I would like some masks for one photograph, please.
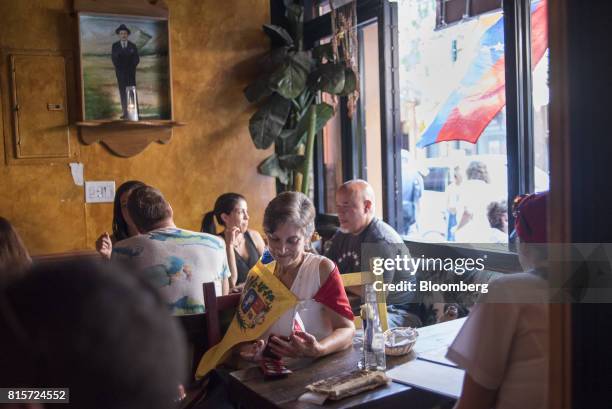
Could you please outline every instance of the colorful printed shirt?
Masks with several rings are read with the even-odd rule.
[[[125,261],[130,267],[143,272],[145,276],[155,287],[159,288],[162,295],[166,300],[173,314],[180,315],[199,313],[204,312],[204,304],[202,284],[208,282],[215,282],[216,293],[221,296],[222,286],[222,280],[230,276],[227,260],[224,240],[217,236],[175,228],[160,228],[147,233],[129,238],[116,243],[113,249],[113,259]]]

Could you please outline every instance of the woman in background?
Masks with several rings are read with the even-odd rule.
[[[113,212],[112,230],[113,230],[112,236],[107,232],[103,233],[96,241],[96,249],[104,258],[109,259],[111,258],[113,243],[120,241],[138,234],[138,232],[131,219],[127,210],[127,202],[130,194],[135,188],[146,185],[139,181],[131,180],[120,185],[115,194]]]
[[[31,264],[31,259],[28,252],[23,243],[18,233],[7,219],[0,217],[0,287],[12,279],[19,277]]]
[[[247,203],[245,197],[236,193],[225,193],[218,197],[213,210],[205,214],[202,222],[201,231],[207,233],[217,235],[215,221],[225,229],[219,235],[225,238],[228,263],[231,273],[230,285],[231,289],[244,282],[249,271],[263,254],[265,244],[260,234],[256,231],[247,229],[249,219]]]
[[[455,241],[462,243],[485,243],[489,242],[490,237],[490,225],[487,216],[487,207],[489,203],[495,200],[494,193],[491,186],[489,174],[485,163],[478,161],[472,161],[469,165],[466,171],[467,180],[461,183],[459,200],[457,206],[457,227],[455,231]]]
[[[493,243],[508,243],[508,210],[506,200],[501,201],[495,201],[490,203],[487,208],[487,216],[491,227],[490,232],[490,241]]]

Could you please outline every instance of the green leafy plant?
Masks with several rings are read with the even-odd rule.
[[[323,102],[316,102],[320,92],[343,96],[354,92],[357,86],[357,76],[353,69],[335,58],[331,44],[323,44],[311,50],[303,50],[303,6],[286,0],[285,4],[289,23],[289,28],[272,25],[264,25],[263,29],[272,41],[272,49],[262,63],[262,74],[243,91],[249,102],[261,104],[249,122],[249,131],[256,149],[267,149],[274,144],[274,153],[257,166],[260,173],[277,178],[277,191],[297,190],[307,194],[309,187],[309,176],[312,166],[313,149],[315,136],[334,115],[334,106]]]

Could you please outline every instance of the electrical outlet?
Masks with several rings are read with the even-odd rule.
[[[115,181],[85,181],[85,189],[86,203],[111,203],[114,201],[115,191]]]

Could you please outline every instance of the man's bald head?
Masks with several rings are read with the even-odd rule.
[[[339,187],[336,194],[336,202],[341,231],[352,234],[358,234],[368,226],[374,217],[375,199],[374,192],[370,184],[364,180],[358,179],[354,179],[346,182]]]
[[[338,192],[345,192],[351,195],[357,195],[358,198],[363,201],[368,200],[372,203],[372,212],[375,204],[375,198],[374,191],[372,187],[367,181],[360,179],[354,179],[348,181],[344,183],[338,188]]]

